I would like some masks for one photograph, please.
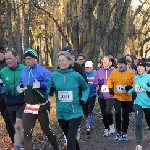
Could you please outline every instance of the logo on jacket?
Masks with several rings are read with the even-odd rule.
[[[8,76],[6,79],[7,80],[9,80]]]

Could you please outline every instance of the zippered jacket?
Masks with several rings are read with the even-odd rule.
[[[0,70],[7,66],[5,59],[4,58],[1,62],[0,60]],[[0,94],[0,101],[4,101],[4,95],[2,94]]]
[[[147,94],[146,91],[150,92],[150,87],[146,85],[149,84],[150,86],[150,75],[146,73],[143,73],[145,74],[135,76],[134,78],[135,82],[135,86],[127,92],[129,93],[136,92],[136,97],[134,101],[134,104],[140,105],[142,108],[150,108],[150,99]]]
[[[98,97],[98,98],[105,99],[109,99],[113,97],[113,96],[109,94],[108,85],[107,87],[107,82],[108,78],[113,70],[112,68],[106,68],[108,69],[102,68],[101,68],[97,70],[94,80],[94,84],[95,86],[99,86],[99,92],[100,90]]]
[[[55,95],[56,93],[56,115],[58,119],[71,120],[69,119],[75,118],[79,118],[77,117],[83,116],[83,112],[82,107],[79,103],[79,100],[81,99],[82,100],[86,103],[89,93],[89,89],[87,84],[84,79],[80,74],[76,72],[72,69],[68,69],[62,70],[63,69],[58,69],[57,71],[53,73],[50,79],[50,83],[49,81],[47,92],[49,93],[51,85],[56,87]],[[79,97],[79,85],[82,89],[82,97],[80,98]]]
[[[88,73],[89,72],[85,72],[85,73],[87,77],[88,83],[89,89],[90,87],[89,97],[97,96],[96,95],[96,87],[93,83],[96,72],[96,70],[92,70],[92,72]]]
[[[52,72],[43,67],[37,63],[36,63],[31,67],[26,67],[22,70],[20,83],[22,83],[24,88],[25,88],[25,102],[32,105],[46,102],[48,99],[48,95],[46,91],[46,89],[48,82],[50,79]],[[36,79],[39,83],[40,81],[40,88],[32,88],[33,86],[33,81],[34,83]]]
[[[132,96],[131,94],[127,94],[129,93],[125,90],[125,86],[130,85],[133,87],[134,85],[134,78],[135,74],[132,70],[128,69],[126,71],[122,72],[120,72],[118,68],[116,69],[114,69],[111,73],[109,77],[107,82],[108,88],[113,88],[114,92],[114,94],[113,98],[115,98],[121,101],[132,101]]]
[[[20,80],[20,76],[22,71],[25,66],[21,64],[18,64],[16,68],[14,69],[9,68],[8,66],[4,67],[1,71],[1,77],[4,87],[5,88],[1,88],[1,91],[4,90],[4,93],[10,93],[5,96],[5,101],[6,105],[10,106],[15,105],[20,105],[26,103],[24,102],[23,93],[21,94],[17,92],[15,87],[16,85]]]

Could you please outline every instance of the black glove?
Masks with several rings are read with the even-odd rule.
[[[85,106],[85,102],[83,100],[79,100],[79,104],[83,107]]]
[[[150,92],[146,91],[147,94],[150,99]],[[148,82],[147,86],[150,87],[149,83]]]
[[[49,96],[53,96],[54,92],[56,91],[56,87],[55,86],[51,86],[50,89],[50,91]]]
[[[109,94],[114,96],[114,92],[113,88],[109,88]]]
[[[125,90],[128,92],[131,88],[132,90],[132,86],[131,85],[127,85],[126,87],[125,85]]]
[[[98,97],[100,93],[100,89],[98,89],[97,91],[97,95]]]
[[[24,88],[23,84],[21,82],[20,87],[20,88]]]

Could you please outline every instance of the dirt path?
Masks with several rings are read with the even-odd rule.
[[[103,124],[101,118],[101,114],[100,114],[98,109],[95,109],[94,113],[94,117],[93,126],[91,130],[91,134],[90,135],[86,135],[86,129],[85,125],[86,123],[84,119],[82,120],[81,127],[81,137],[79,141],[81,149],[82,150],[135,150],[135,144],[136,146],[135,137],[135,125],[134,117],[131,117],[130,119],[130,123],[128,131],[128,140],[126,141],[116,141],[115,138],[115,134],[107,137],[103,137],[103,133],[104,129]],[[50,150],[52,149],[47,139],[43,134],[40,127],[39,123],[37,121],[36,126],[34,129],[33,137],[34,145],[34,149],[46,150]],[[0,150],[6,150],[6,148],[9,148],[11,144],[10,141],[10,140],[5,129],[5,126],[1,116],[0,117]],[[145,129],[147,125],[144,120],[143,122],[143,150],[150,150],[150,131]],[[55,119],[55,109],[52,109],[51,112],[51,120],[53,120],[51,127],[54,129],[60,142],[62,138],[60,138],[62,134],[61,130],[58,125],[57,121]]]

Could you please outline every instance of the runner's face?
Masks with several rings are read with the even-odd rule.
[[[5,53],[5,58],[6,64],[7,64],[9,68],[15,68],[17,65],[17,57],[12,54],[12,52],[8,51],[10,52]]]
[[[4,53],[1,53],[0,51],[0,60],[1,62],[4,58]]]
[[[80,65],[84,64],[85,60],[83,57],[84,56],[78,56],[77,63],[81,64]]]
[[[69,59],[68,60],[66,56],[62,55],[61,54],[58,58],[58,65],[61,69],[65,69],[69,68],[70,64],[71,66],[71,61]]]
[[[138,67],[137,65],[137,70],[139,74],[143,74],[145,71],[145,67],[139,65]]]
[[[28,67],[32,67],[36,62],[36,59],[32,57],[28,56],[26,56],[25,59],[25,63]]]
[[[93,68],[94,67],[85,67],[85,71],[89,73],[92,72]]]
[[[105,57],[104,57],[102,61],[104,69],[105,67],[109,67],[110,65],[110,63],[109,58]]]
[[[150,69],[150,67],[146,66],[146,71],[147,73]]]
[[[124,69],[126,65],[123,63],[118,63],[118,65],[121,71],[122,70]]]

